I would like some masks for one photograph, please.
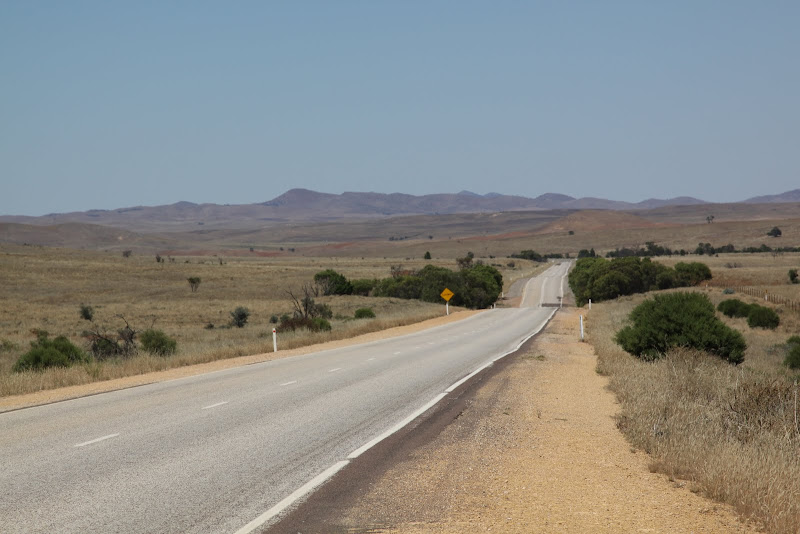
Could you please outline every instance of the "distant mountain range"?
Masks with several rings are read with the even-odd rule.
[[[496,193],[481,195],[468,191],[452,194],[435,194],[419,196],[397,193],[346,192],[341,194],[322,193],[300,188],[290,190],[274,199],[261,203],[236,205],[198,204],[187,202],[151,207],[141,206],[107,210],[52,214],[39,217],[19,216],[0,216],[0,222],[36,225],[52,225],[68,223],[88,223],[127,229],[133,231],[158,232],[185,231],[190,229],[262,227],[280,223],[307,221],[329,221],[347,219],[377,218],[405,215],[423,215],[540,210],[575,210],[598,209],[627,211],[644,210],[674,206],[688,206],[709,204],[702,200],[686,196],[667,199],[649,199],[635,203],[588,197],[578,198],[556,193],[546,193],[534,198]],[[777,195],[755,197],[741,202],[745,203],[767,203],[800,202],[800,189]]]

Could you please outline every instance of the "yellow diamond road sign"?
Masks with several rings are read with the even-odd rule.
[[[448,301],[454,296],[454,293],[450,290],[446,288],[443,291],[440,296],[445,300]]]

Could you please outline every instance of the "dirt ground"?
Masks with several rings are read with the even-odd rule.
[[[276,353],[266,353],[220,360],[212,362],[105,381],[42,391],[28,394],[4,397],[0,397],[0,413],[7,411],[117,390],[158,382],[196,375],[282,358],[343,347],[407,334],[464,319],[478,312],[470,310],[452,313],[448,316],[444,316],[401,327],[397,327],[336,341],[288,350],[280,350]]]
[[[649,456],[633,450],[615,426],[614,414],[619,410],[613,394],[606,389],[607,380],[595,372],[596,360],[590,345],[578,342],[578,310],[560,310],[542,335],[502,371],[488,379],[462,413],[435,438],[392,467],[351,507],[341,512],[335,532],[403,534],[489,532],[520,533],[555,532],[742,533],[759,531],[739,521],[731,509],[692,493],[690,483],[669,480],[648,470]]]

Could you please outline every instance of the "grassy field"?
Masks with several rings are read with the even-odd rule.
[[[89,382],[242,355],[272,351],[272,316],[293,312],[286,289],[300,290],[302,284],[312,282],[314,274],[330,267],[351,279],[389,277],[391,265],[402,265],[404,269],[418,269],[430,263],[456,269],[453,258],[433,261],[372,258],[260,258],[181,257],[174,262],[156,263],[154,256],[135,255],[123,259],[122,254],[19,246],[0,246],[0,384],[0,396]],[[13,364],[35,338],[34,330],[44,330],[53,335],[65,335],[78,345],[87,346],[83,331],[100,327],[112,332],[125,326],[120,314],[139,332],[153,325],[178,341],[178,354],[165,358],[142,355],[131,359],[36,373],[10,373]],[[334,313],[331,332],[313,334],[306,331],[280,334],[281,348],[291,348],[420,321],[445,313],[443,305],[408,300],[354,296],[319,297],[317,301],[328,304]],[[514,260],[514,268],[507,267],[508,259],[497,264],[504,274],[507,289],[515,278],[536,272],[543,266],[523,260]],[[252,314],[245,328],[229,328],[230,312],[240,305],[249,309]],[[94,325],[79,317],[80,304],[91,305],[95,311]],[[371,306],[378,318],[353,320],[354,310]],[[186,278],[194,276],[202,278],[196,293],[191,291]]]
[[[685,349],[676,350],[654,363],[643,362],[626,353],[613,342],[613,337],[625,322],[630,311],[647,297],[639,295],[595,305],[587,315],[587,341],[593,345],[598,356],[598,372],[608,375],[621,404],[618,426],[636,448],[644,450],[653,457],[651,469],[667,474],[679,484],[688,483],[691,490],[733,505],[745,517],[757,519],[770,532],[790,534],[800,531],[800,436],[797,380],[800,376],[781,365],[786,353],[785,342],[789,336],[800,333],[800,314],[771,304],[781,316],[781,325],[774,331],[749,328],[745,319],[730,319],[718,314],[729,325],[743,333],[748,345],[745,362],[735,367],[709,355]],[[725,298],[736,297],[746,301],[765,304],[763,300],[741,295],[724,295],[721,287],[741,282],[791,293],[797,290],[782,279],[791,264],[796,265],[798,257],[732,255],[728,257],[700,258],[711,266],[715,278],[709,286],[695,289],[708,295],[715,305]],[[739,262],[740,266],[733,268],[724,266],[729,262]],[[680,261],[665,259],[664,264]]]

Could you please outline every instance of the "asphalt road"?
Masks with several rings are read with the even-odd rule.
[[[514,349],[548,321],[554,309],[539,307],[541,303],[557,303],[568,264],[557,264],[525,286],[522,308],[489,310],[465,320],[397,338],[259,364],[0,414],[0,533],[168,532],[185,533],[247,532],[264,524],[297,496],[343,466],[381,436],[421,412],[449,388],[493,360]]]

